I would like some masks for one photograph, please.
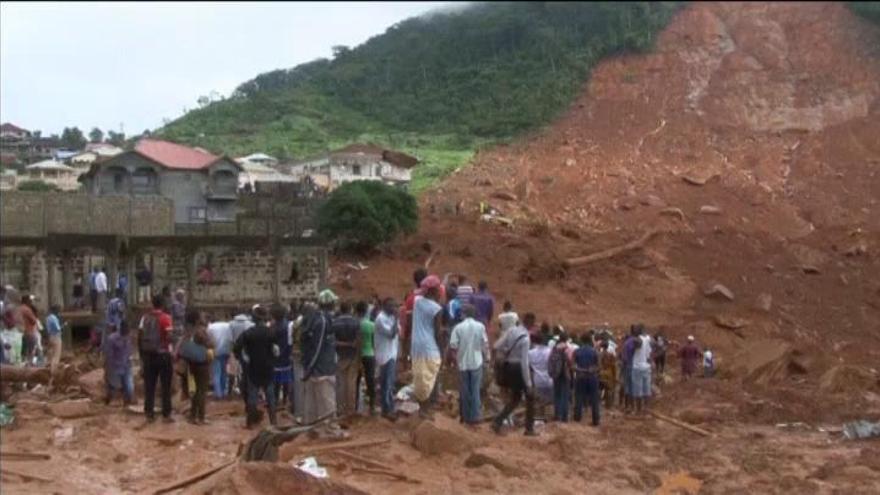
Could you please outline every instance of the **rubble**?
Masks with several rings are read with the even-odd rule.
[[[728,301],[734,301],[735,297],[734,293],[729,289],[725,286],[719,283],[711,283],[703,292],[704,296],[711,298],[720,299],[725,299]]]
[[[420,452],[427,455],[452,454],[458,454],[470,451],[474,447],[473,438],[462,433],[455,432],[448,428],[440,427],[429,421],[423,421],[412,431],[412,445]]]

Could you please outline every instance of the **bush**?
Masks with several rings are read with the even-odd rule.
[[[399,235],[415,232],[418,224],[418,208],[415,198],[404,190],[376,181],[358,181],[345,184],[333,191],[327,201],[318,212],[318,231],[343,250],[362,251],[369,250],[392,240]]]
[[[19,183],[18,190],[23,191],[43,192],[54,191],[59,191],[58,187],[53,184],[50,184],[40,180],[29,180]]]

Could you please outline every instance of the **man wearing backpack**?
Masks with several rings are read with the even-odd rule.
[[[554,406],[554,420],[562,422],[567,422],[569,409],[571,390],[571,369],[567,355],[568,347],[567,336],[564,332],[560,332],[556,344],[553,348],[550,355],[548,367],[549,373],[553,382]]]
[[[141,320],[138,335],[138,347],[142,361],[145,397],[144,402],[144,411],[148,422],[155,421],[154,405],[157,382],[161,384],[161,409],[164,422],[173,422],[171,415],[172,406],[171,401],[172,365],[171,317],[163,311],[163,298],[158,295],[153,297],[152,304],[152,310],[145,314]]]
[[[301,342],[304,386],[304,421],[307,425],[332,417],[330,427],[335,429],[335,417],[337,408],[336,397],[336,353],[335,336],[332,330],[333,318],[331,313],[335,306],[338,298],[331,290],[325,289],[318,294],[319,310],[310,312],[303,323]]]
[[[493,430],[500,435],[503,421],[512,414],[524,396],[526,400],[526,436],[537,436],[534,427],[535,405],[535,395],[531,377],[528,353],[529,349],[529,333],[523,326],[516,326],[507,331],[495,344],[495,360],[501,362],[500,377],[496,378],[502,386],[509,389],[509,401],[493,421]]]

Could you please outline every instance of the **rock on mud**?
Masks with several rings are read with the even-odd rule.
[[[471,438],[447,428],[436,425],[429,421],[424,421],[416,427],[412,434],[412,443],[414,447],[422,453],[428,455],[436,455],[448,453],[457,454],[468,452],[475,446]]]
[[[718,283],[712,283],[704,290],[704,294],[706,297],[718,299],[725,299],[729,301],[734,301],[735,297],[734,293],[728,288],[722,284]]]
[[[511,463],[503,460],[503,452],[496,449],[486,448],[482,448],[473,452],[465,461],[465,466],[469,468],[477,468],[486,465],[491,465],[507,476],[521,477],[525,475],[525,472]]]

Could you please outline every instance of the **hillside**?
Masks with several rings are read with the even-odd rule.
[[[588,85],[565,115],[537,135],[479,153],[472,164],[421,197],[424,215],[420,233],[367,263],[369,270],[350,271],[340,264],[336,275],[352,287],[351,294],[403,294],[412,268],[429,257],[425,245],[435,251],[431,269],[487,279],[499,298],[510,298],[519,309],[579,330],[608,321],[619,331],[640,320],[680,340],[690,333],[716,350],[728,369],[730,382],[767,401],[767,407],[752,411],[736,398],[740,421],[839,420],[861,414],[880,414],[880,394],[862,393],[855,384],[877,387],[876,363],[880,357],[880,257],[880,223],[877,212],[880,195],[880,30],[855,16],[841,4],[817,3],[743,4],[711,3],[688,6],[662,33],[652,54],[617,57],[599,64]],[[659,231],[641,250],[581,267],[567,268],[563,260],[596,252],[637,239],[650,230]],[[488,201],[516,222],[512,230],[479,222],[475,212],[479,201]],[[705,296],[704,291],[719,282],[734,293],[731,301]],[[805,407],[816,393],[831,394],[824,403]],[[454,205],[462,200],[466,214],[455,216]],[[833,377],[855,372],[849,384]]]
[[[454,12],[436,13],[406,20],[355,48],[335,47],[333,60],[318,60],[287,70],[278,70],[263,74],[241,85],[230,98],[194,110],[158,131],[167,138],[233,154],[262,150],[283,158],[300,157],[354,140],[369,140],[414,152],[427,162],[416,171],[416,190],[466,162],[480,145],[504,140],[546,124],[567,108],[579,91],[591,68],[605,56],[650,49],[656,34],[683,2],[584,3],[539,2],[479,3]]]

